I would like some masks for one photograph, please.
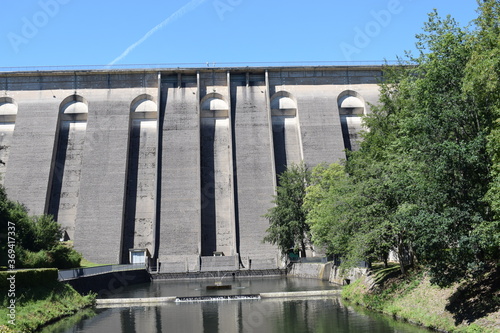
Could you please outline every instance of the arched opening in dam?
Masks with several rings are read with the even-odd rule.
[[[60,105],[58,125],[58,132],[53,160],[52,171],[52,179],[50,193],[50,199],[48,209],[48,213],[54,216],[54,219],[60,223],[64,230],[64,240],[73,240],[79,197],[80,183],[82,167],[82,158],[86,133],[88,109],[88,102],[81,96],[77,95],[73,95],[66,98]]]
[[[231,256],[235,255],[235,229],[232,210],[233,187],[231,162],[232,158],[229,112],[228,104],[220,94],[212,93],[204,97],[201,102],[200,113],[201,183],[201,256],[212,256],[216,253]]]
[[[360,134],[362,130],[362,117],[365,113],[365,103],[362,97],[356,92],[351,90],[347,90],[338,95],[338,107],[340,118],[345,149],[354,151],[359,149],[359,140],[361,139]]]
[[[4,176],[6,172],[6,168],[10,149],[14,132],[15,126],[16,117],[18,109],[18,106],[15,100],[9,97],[2,97],[0,100],[0,159],[0,184],[3,184],[4,180]]]
[[[129,263],[129,249],[146,249],[151,253],[153,252],[154,240],[155,203],[156,190],[155,183],[156,176],[157,140],[157,105],[152,96],[143,94],[132,101],[130,111],[130,129],[129,136],[126,199],[124,218],[123,237],[122,262]]]
[[[300,136],[297,117],[297,105],[292,95],[285,91],[280,91],[273,96],[270,103],[271,108],[274,154],[276,173],[277,178],[290,164],[299,164],[302,160],[302,151],[300,143]]]

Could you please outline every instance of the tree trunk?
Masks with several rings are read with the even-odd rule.
[[[301,257],[304,257],[305,259],[306,255],[306,246],[303,239],[302,241],[301,239]]]
[[[401,235],[398,235],[397,249],[398,253],[398,258],[399,260],[401,273],[406,276],[405,259],[404,248],[403,244],[403,240]]]

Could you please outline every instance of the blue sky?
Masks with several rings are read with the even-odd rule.
[[[344,62],[395,60],[407,50],[414,50],[415,34],[420,32],[429,12],[436,8],[443,17],[450,13],[463,27],[476,17],[476,0],[380,0],[354,0],[346,1],[324,0],[309,1],[299,0],[155,0],[129,1],[99,0],[24,0],[4,2],[0,29],[0,67],[149,64],[193,63],[224,65],[231,62],[245,65],[260,62],[308,62],[321,61]]]

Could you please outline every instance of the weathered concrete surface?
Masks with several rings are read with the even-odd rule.
[[[203,272],[212,271],[233,271],[239,269],[239,258],[236,256],[201,256],[201,267],[200,271],[205,271]]]
[[[299,164],[302,160],[302,148],[300,142],[300,136],[297,119],[296,117],[274,116],[272,118],[274,151],[276,174],[278,175],[285,171],[287,166],[294,164]]]
[[[95,300],[98,307],[106,307],[114,305],[121,305],[122,307],[126,306],[154,304],[175,302],[177,297],[161,297],[139,298],[122,298],[100,299]],[[340,290],[321,290],[319,291],[309,291],[287,292],[279,292],[261,293],[255,296],[260,296],[260,298],[296,298],[328,296],[336,296],[340,295]]]
[[[128,306],[140,304],[144,305],[145,304],[154,304],[171,302],[175,302],[176,298],[175,296],[173,297],[161,297],[139,298],[122,298],[100,299],[96,299],[96,305],[100,307],[105,307],[109,305],[117,305]]]
[[[166,83],[161,107],[164,114],[162,129],[162,151],[160,184],[161,192],[159,238],[159,251],[158,255],[160,262],[175,263],[176,268],[184,263],[189,271],[199,270],[199,256],[201,252],[201,230],[200,191],[201,187],[200,176],[200,129],[199,110],[196,87],[178,87]]]
[[[67,230],[68,236],[87,259],[101,263],[127,262],[129,248],[147,248],[163,264],[160,270],[172,272],[196,271],[200,269],[200,255],[216,251],[229,255],[240,255],[244,268],[261,269],[281,267],[277,247],[261,243],[269,223],[263,216],[272,205],[276,175],[292,162],[303,160],[310,167],[322,162],[331,163],[345,158],[344,149],[349,146],[354,149],[361,128],[359,116],[370,112],[369,103],[376,104],[378,97],[377,81],[381,76],[380,67],[297,67],[293,68],[230,68],[151,70],[36,72],[0,73],[0,124],[1,143],[11,147],[0,153],[0,158],[7,162],[0,170],[8,195],[26,205],[31,214],[54,213]],[[63,103],[72,98],[87,102],[88,114],[87,120],[61,118]],[[135,113],[154,112],[155,102],[159,107],[159,114],[139,117]],[[348,106],[358,98],[355,111]],[[209,106],[207,110],[199,111],[205,101]]]
[[[277,256],[274,246],[267,243],[261,243],[266,234],[268,222],[263,216],[270,206],[270,199],[274,193],[274,166],[272,152],[270,113],[267,106],[266,87],[262,85],[252,86],[244,86],[237,84],[233,84],[231,98],[233,107],[235,163],[237,182],[237,198],[240,254],[244,262],[248,259],[252,260],[252,267],[256,269],[260,260],[273,259]],[[271,267],[258,267],[262,268],[273,268]],[[276,263],[273,267],[277,267]]]
[[[320,290],[318,291],[308,291],[286,292],[280,292],[262,293],[260,294],[261,298],[300,298],[307,297],[330,296],[339,296],[340,294],[340,290]]]
[[[5,124],[0,124],[0,146],[4,147],[0,152],[0,160],[5,164],[0,164],[0,184],[4,184],[6,170],[6,166],[8,162],[9,153],[11,149],[12,141],[14,132],[15,124],[13,123],[7,123]]]
[[[211,256],[215,252],[221,252],[227,256],[236,254],[235,233],[235,229],[231,206],[233,193],[232,181],[231,158],[232,160],[230,129],[229,118],[201,118],[201,175],[202,181],[201,194],[202,232],[202,256]]]
[[[52,186],[48,211],[61,225],[66,230],[63,238],[73,240],[78,206],[80,186],[82,166],[82,157],[84,149],[85,136],[86,132],[86,121],[60,121],[59,135],[52,179]]]
[[[318,279],[341,285],[352,282],[358,279],[362,276],[366,276],[368,272],[368,268],[352,268],[347,271],[342,273],[339,267],[334,265],[331,261],[328,263],[294,263],[288,275],[296,277]]]
[[[138,249],[148,249],[150,253],[153,253],[154,248],[154,233],[156,186],[156,166],[157,126],[157,120],[143,119],[134,119],[131,123],[127,177],[127,191],[125,211],[124,227],[123,262],[128,263],[129,249],[133,248]]]
[[[328,159],[332,162],[337,162],[345,157],[341,126],[339,116],[336,107],[336,96],[321,86],[317,87],[308,86],[295,90],[294,95],[297,99],[298,110],[300,122],[300,129],[302,137],[303,154],[305,162],[311,167],[323,162]]]
[[[89,111],[82,164],[79,201],[75,231],[74,245],[76,250],[82,253],[85,258],[93,262],[106,264],[119,263],[121,258],[126,171],[127,163],[127,146],[129,134],[130,108],[130,102],[122,99],[123,95],[113,91],[107,98],[93,100],[89,98]]]
[[[310,278],[324,280],[329,280],[332,266],[330,263],[294,263],[289,273],[290,277],[291,276],[303,278]]]
[[[352,282],[357,280],[363,276],[367,276],[368,272],[368,268],[352,268],[345,272],[343,274],[338,266],[332,266],[329,281],[333,283],[344,285],[344,284],[348,284]]]
[[[0,184],[2,184],[3,186],[6,169],[6,166],[8,162],[9,153],[11,148],[12,142],[15,126],[15,122],[18,110],[17,102],[13,99],[9,97],[0,97],[0,145],[3,149],[0,149],[0,161],[3,161],[0,164]]]
[[[21,94],[19,104],[9,157],[4,184],[10,199],[21,202],[28,208],[30,214],[37,215],[45,213],[48,199],[48,195],[52,166],[52,155],[55,143],[60,101],[55,100],[46,90],[31,94]]]

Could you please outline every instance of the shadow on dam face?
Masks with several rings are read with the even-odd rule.
[[[232,183],[231,170],[230,132],[229,120],[226,116],[221,118],[201,118],[201,194],[202,246],[201,251],[203,256],[211,256],[215,252],[222,252],[226,255],[232,255],[235,250],[233,242],[234,228],[232,225],[231,210]]]
[[[154,244],[154,229],[155,211],[157,151],[157,106],[152,96],[144,94],[136,98],[131,105],[128,156],[127,179],[122,246],[122,262],[129,263],[129,249],[147,249],[151,254]]]
[[[123,241],[122,262],[128,262],[129,249],[136,248],[147,248],[151,253],[153,242],[153,227],[155,207],[155,185],[156,163],[156,120],[140,119],[132,120],[129,149],[127,184],[127,190],[123,237]]]
[[[52,178],[52,185],[48,213],[54,216],[54,219],[59,222],[65,230],[65,239],[73,239],[78,202],[83,150],[86,131],[86,121],[61,121],[60,126]]]
[[[201,125],[201,182],[202,186],[201,191],[201,221],[202,225],[201,230],[202,235],[201,252],[201,256],[211,256],[217,247],[216,240],[216,212],[215,183],[215,158],[214,154],[215,134],[215,118],[202,118]]]
[[[272,116],[274,156],[277,182],[279,186],[279,178],[282,173],[288,169],[286,168],[292,164],[298,165],[302,161],[297,122],[295,116]]]

